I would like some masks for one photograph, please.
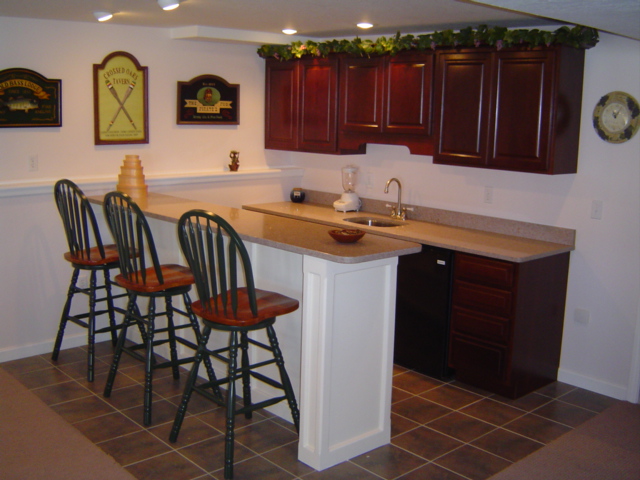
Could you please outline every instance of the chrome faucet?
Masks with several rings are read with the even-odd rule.
[[[401,182],[396,178],[390,178],[386,183],[384,191],[385,194],[389,193],[389,187],[392,182],[396,181],[398,188],[398,199],[396,207],[392,207],[391,213],[391,217],[402,220],[406,220],[406,208],[403,207],[401,198],[402,194],[402,189]]]

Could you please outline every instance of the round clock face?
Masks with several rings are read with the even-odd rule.
[[[596,131],[603,140],[613,143],[622,143],[632,138],[640,126],[640,108],[637,101],[633,97],[626,93],[622,92],[611,92],[600,99],[595,108],[593,114],[593,124]]]

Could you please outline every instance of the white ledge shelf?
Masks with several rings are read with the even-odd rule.
[[[226,171],[211,171],[180,173],[145,174],[145,182],[149,187],[206,183],[234,182],[261,179],[293,177],[301,177],[305,169],[294,167],[278,167],[276,168],[250,169],[240,170],[236,172]],[[0,198],[7,197],[48,194],[53,192],[53,186],[57,179],[42,179],[35,181],[27,181],[23,180],[0,182]],[[70,178],[85,190],[113,189],[117,183],[117,175],[106,177],[76,177]]]

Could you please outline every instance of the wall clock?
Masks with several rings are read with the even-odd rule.
[[[599,136],[604,140],[611,143],[622,143],[631,139],[640,127],[640,107],[636,99],[627,93],[618,91],[614,91],[603,96],[596,105],[593,112],[593,126]]]

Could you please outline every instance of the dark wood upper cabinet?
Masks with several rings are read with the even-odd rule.
[[[438,57],[435,107],[437,122],[435,126],[436,145],[434,155],[435,163],[459,164],[470,166],[482,166],[486,164],[488,133],[488,122],[484,119],[490,107],[491,94],[490,90],[491,72],[491,52],[474,52],[460,53],[440,53]]]
[[[267,59],[266,64],[265,131],[265,148],[270,149],[289,150],[322,153],[360,153],[339,150],[337,142],[338,70],[338,59],[332,56],[328,58],[305,58],[298,60],[282,62],[274,59]]]
[[[434,163],[551,174],[576,173],[578,151],[584,63],[584,51],[565,46],[522,50],[462,50],[454,52],[444,51],[437,54],[435,97],[436,118]]]
[[[420,52],[402,52],[395,56],[359,57],[342,56],[340,67],[339,144],[344,147],[353,148],[369,143],[407,145],[412,153],[429,154],[433,153],[431,132],[433,61],[433,54]]]
[[[430,137],[432,132],[432,104],[433,54],[402,53],[388,58],[385,73],[386,107],[383,131],[391,133],[401,133],[422,135]]]
[[[299,83],[298,79],[299,71],[298,62],[280,62],[274,59],[267,59],[266,64],[265,128],[265,147],[269,149],[298,150],[299,110]]]
[[[577,167],[585,51],[565,46],[549,47],[496,49],[491,48],[446,49],[435,52],[403,51],[394,56],[359,57],[340,54],[323,58],[307,57],[290,61],[266,60],[265,148],[335,154],[365,153],[366,143],[406,145],[412,154],[433,155],[433,163],[440,164],[550,174],[577,173]]]

